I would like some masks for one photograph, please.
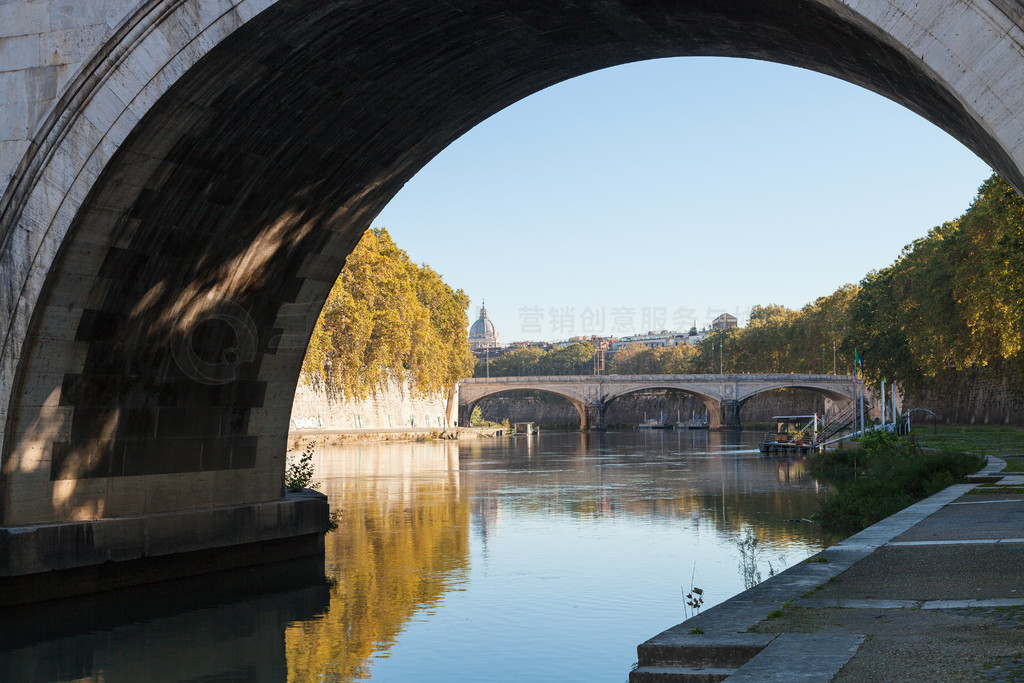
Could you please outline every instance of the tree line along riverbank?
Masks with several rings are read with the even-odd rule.
[[[898,384],[906,406],[934,410],[940,422],[1003,424],[1024,423],[1024,201],[996,174],[985,182],[964,214],[935,228],[906,247],[890,266],[867,274],[858,284],[847,284],[795,311],[776,304],[755,305],[745,327],[715,331],[695,344],[669,348],[623,347],[606,364],[606,374],[674,374],[720,372],[785,373],[850,372],[855,348],[862,355],[867,381],[877,384],[883,377]],[[322,312],[308,349],[300,381],[330,395],[360,401],[394,377],[409,378],[413,391],[426,395],[445,395],[460,378],[473,374],[474,362],[466,340],[468,296],[446,284],[435,270],[413,262],[382,227],[366,232],[348,260]],[[582,342],[549,351],[533,345],[515,349],[489,362],[490,375],[590,374],[593,370],[594,347]]]
[[[650,349],[639,344],[622,348],[606,363],[606,374],[675,374],[724,372],[775,373],[851,373],[855,349],[864,360],[865,378],[875,385],[884,378],[898,384],[906,406],[930,408],[942,422],[1024,424],[1024,201],[996,174],[984,182],[966,213],[935,228],[903,249],[891,266],[869,273],[857,284],[847,284],[796,311],[777,304],[755,305],[746,326],[714,331],[695,344]],[[489,375],[590,374],[595,351],[590,344],[582,343],[547,351],[535,346],[516,349],[489,361]],[[478,363],[477,374],[485,372]]]

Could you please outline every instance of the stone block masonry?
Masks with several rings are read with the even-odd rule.
[[[296,391],[289,428],[294,431],[327,430],[360,430],[371,431],[406,428],[430,428],[443,429],[451,424],[448,415],[448,395],[418,396],[408,381],[402,382],[393,380],[362,401],[349,401],[328,396],[326,392],[317,390],[300,382]],[[457,393],[453,404],[457,406]]]
[[[69,81],[139,3],[135,0],[0,0],[0,189],[8,185],[26,151],[35,131]]]

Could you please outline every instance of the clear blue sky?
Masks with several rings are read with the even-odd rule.
[[[904,246],[965,210],[991,169],[949,135],[895,103],[846,82],[804,70],[756,61],[714,58],[683,58],[643,62],[596,72],[549,88],[500,112],[451,145],[410,181],[373,223],[387,228],[414,261],[427,263],[471,297],[470,323],[483,299],[503,341],[564,339],[575,334],[623,334],[703,325],[724,310],[744,319],[753,305],[775,303],[797,308],[894,261]]]

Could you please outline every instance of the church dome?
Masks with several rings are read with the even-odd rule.
[[[495,326],[492,321],[488,318],[485,306],[481,306],[479,319],[471,325],[469,333],[469,341],[471,350],[482,348],[493,348],[499,346],[499,338]]]

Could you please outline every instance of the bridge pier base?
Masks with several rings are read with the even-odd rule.
[[[736,430],[741,429],[740,412],[741,402],[737,400],[723,400],[721,403],[721,428],[724,429]]]
[[[581,426],[582,431],[605,431],[605,423],[604,419],[605,405],[603,402],[592,402],[584,405],[584,409],[581,412],[582,419]]]
[[[324,533],[328,525],[329,506],[325,495],[307,490],[300,493],[289,493],[281,500],[148,515],[0,528],[0,607],[92,594],[114,589],[306,557],[324,557]]]

